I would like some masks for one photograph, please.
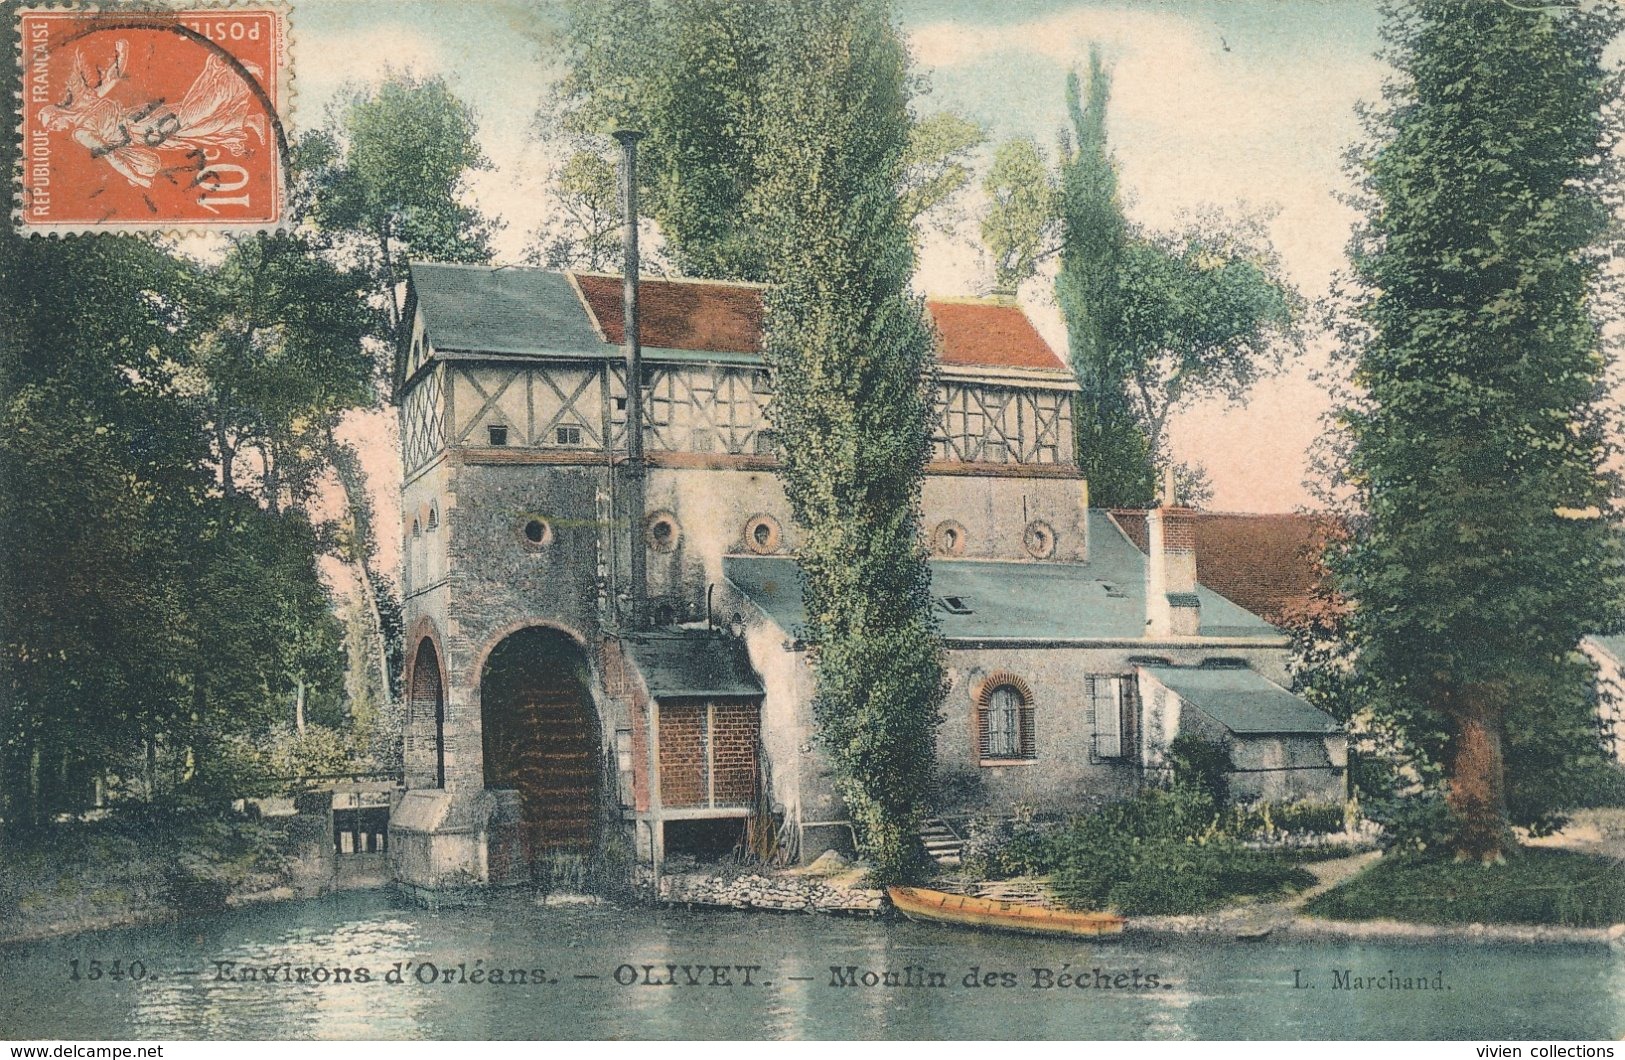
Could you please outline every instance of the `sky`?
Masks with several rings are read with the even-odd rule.
[[[918,72],[926,74],[931,90],[915,103],[921,113],[950,109],[984,125],[991,144],[1012,136],[1030,136],[1052,154],[1065,119],[1066,74],[1085,65],[1092,42],[1101,46],[1114,76],[1107,128],[1129,217],[1153,229],[1174,227],[1186,213],[1206,208],[1274,213],[1268,229],[1291,279],[1310,303],[1323,296],[1339,267],[1354,215],[1337,197],[1349,187],[1341,156],[1360,136],[1356,104],[1377,99],[1385,69],[1375,55],[1379,45],[1376,0],[900,0],[900,13]],[[545,220],[547,178],[557,160],[531,132],[532,116],[556,89],[559,6],[544,0],[301,0],[294,12],[295,128],[318,125],[345,82],[377,82],[392,68],[441,75],[479,114],[481,141],[493,165],[470,183],[474,202],[506,223],[496,241],[498,262],[519,261],[529,236]],[[1213,508],[1234,511],[1286,511],[1311,502],[1304,485],[1307,454],[1329,402],[1312,374],[1326,363],[1325,337],[1312,335],[1306,355],[1254,389],[1245,407],[1199,404],[1178,414],[1169,429],[1176,458],[1205,464],[1214,487]],[[973,189],[956,205],[966,219],[958,236],[929,235],[922,246],[916,285],[925,294],[985,293],[992,273],[974,238],[980,195]],[[1021,301],[1052,345],[1064,352],[1066,335],[1046,275],[1022,286]],[[398,474],[386,447],[367,445],[369,470],[377,480]],[[377,436],[375,422],[355,426],[359,436]]]

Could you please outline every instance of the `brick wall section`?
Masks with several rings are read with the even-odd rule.
[[[630,722],[631,740],[633,810],[645,813],[649,808],[648,748],[646,718],[646,700],[640,683],[634,679],[631,664],[620,641],[606,636],[598,644],[597,662],[604,696],[623,704]]]
[[[714,791],[717,804],[739,805],[749,803],[754,791],[756,771],[756,757],[760,728],[760,708],[754,704],[717,704],[714,715],[713,746]]]
[[[1162,509],[1164,544],[1165,552],[1194,552],[1196,548],[1195,533],[1195,514],[1192,509],[1168,507]]]
[[[660,789],[663,808],[696,807],[706,805],[708,796],[707,759],[707,708],[705,704],[660,704],[659,745]]]
[[[688,808],[708,806],[713,795],[717,806],[739,806],[748,804],[755,790],[756,754],[760,731],[760,707],[753,703],[705,705],[664,703],[660,707],[660,760],[662,805],[666,808]]]

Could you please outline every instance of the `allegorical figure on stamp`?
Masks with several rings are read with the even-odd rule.
[[[250,135],[262,145],[267,139],[266,118],[255,110],[255,99],[247,83],[217,54],[210,54],[178,106],[172,107],[159,98],[134,107],[111,94],[114,88],[128,79],[128,43],[122,39],[115,41],[113,61],[104,68],[87,62],[84,48],[76,50],[66,92],[60,104],[42,107],[38,114],[41,124],[51,132],[73,129],[72,137],[106,162],[132,185],[148,188],[163,168],[162,152],[177,152],[191,160],[174,168],[201,171],[203,160],[215,158],[222,149],[234,156],[243,155]],[[245,64],[245,69],[256,79],[262,75],[256,66]]]

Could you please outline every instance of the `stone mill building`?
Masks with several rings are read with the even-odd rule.
[[[754,285],[421,263],[412,266],[395,382],[401,432],[407,664],[406,793],[392,815],[390,848],[402,883],[423,889],[527,879],[536,857],[617,846],[646,865],[677,851],[726,851],[752,825],[774,829],[786,853],[804,858],[851,845],[851,829],[815,736],[796,559],[799,537],[775,473],[775,443],[764,413],[771,382],[761,360],[761,289]],[[938,737],[942,813],[1068,811],[1130,791],[1156,773],[1175,733],[1195,730],[1230,747],[1234,790],[1277,798],[1342,798],[1347,747],[1336,723],[1284,689],[1287,639],[1277,627],[1198,583],[1191,511],[1166,505],[1144,519],[1142,552],[1111,513],[1093,509],[1073,455],[1070,372],[1013,301],[930,299],[940,361],[939,412],[922,503],[951,681]],[[624,287],[636,289],[640,393],[629,394]]]

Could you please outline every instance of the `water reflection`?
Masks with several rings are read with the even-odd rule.
[[[1437,1038],[1488,1037],[1617,1038],[1625,1033],[1625,953],[1607,948],[1279,943],[1191,944],[1135,940],[1079,942],[983,935],[921,925],[787,915],[629,911],[607,906],[544,906],[526,894],[502,894],[482,908],[434,912],[403,908],[379,893],[247,910],[175,925],[102,933],[0,950],[0,1037],[15,1038],[875,1038]],[[1388,969],[1442,976],[1447,989],[1409,992],[1335,989],[1334,971],[1380,974]],[[69,982],[69,960],[145,960],[156,981]],[[520,984],[479,982],[498,970],[540,968],[547,974]],[[1035,969],[1082,978],[1086,986],[1035,987]],[[920,984],[937,972],[947,985],[882,985],[888,972],[903,982],[906,968]],[[687,985],[711,981],[710,965],[727,965],[735,986]],[[638,985],[617,984],[617,967],[637,968]],[[855,985],[831,986],[832,968],[853,973]],[[759,965],[748,988],[735,966]],[[335,969],[351,969],[351,982],[334,982]]]

